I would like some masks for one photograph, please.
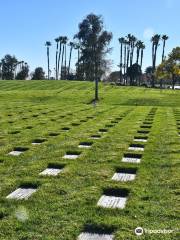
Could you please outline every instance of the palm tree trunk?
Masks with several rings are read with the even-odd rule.
[[[58,80],[58,61],[57,63],[58,59],[58,43],[57,41],[56,50],[56,80]]]
[[[50,71],[49,70],[49,47],[47,47],[47,54],[48,66],[48,81],[49,79],[49,75]]]
[[[133,62],[133,58],[134,48],[132,44],[130,54],[130,66],[132,66]]]
[[[59,72],[60,64],[61,52],[62,48],[62,44],[60,41],[60,46],[58,58],[57,69],[57,81],[59,78]]]
[[[140,50],[141,49],[137,48],[137,57],[136,61],[137,65],[139,61],[139,54]]]
[[[130,53],[130,46],[128,46],[127,51],[127,58],[126,71],[126,85],[127,83],[127,73],[129,65]]]
[[[62,77],[63,72],[63,68],[64,60],[64,43],[63,45],[62,57],[61,62],[61,78],[60,78],[61,80],[63,76],[64,77],[63,75]]]
[[[66,64],[67,66],[66,62],[67,58],[66,49],[66,43],[65,46],[65,71],[64,69],[65,73],[65,80],[67,77],[67,67]]]
[[[152,43],[152,66],[153,68],[154,60],[154,43]]]
[[[126,75],[125,77],[126,73],[126,61],[127,47],[125,43],[124,48],[124,84],[126,84]]]
[[[71,60],[73,47],[71,45],[69,58],[68,71],[68,76],[69,78],[70,70]]]
[[[154,62],[153,67],[155,72],[156,64],[156,63],[157,49],[158,45],[156,43],[155,49],[154,58]]]
[[[120,53],[120,83],[122,83],[122,51],[123,45],[121,42]]]
[[[164,57],[165,49],[165,39],[163,42],[163,46],[162,59],[162,63],[164,61]]]
[[[142,70],[142,68],[143,56],[143,49],[141,49],[141,60],[140,65]]]

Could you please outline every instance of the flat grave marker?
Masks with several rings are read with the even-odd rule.
[[[128,153],[124,154],[124,155],[122,159],[122,162],[135,163],[140,163],[141,161],[141,159],[142,155],[140,154],[135,154]]]
[[[144,145],[138,144],[131,144],[128,149],[128,150],[137,151],[144,151]]]
[[[80,155],[80,153],[78,152],[68,152],[62,157],[65,159],[77,159]]]
[[[135,174],[123,173],[115,173],[112,178],[112,180],[126,182],[127,181],[131,181],[135,180],[136,175]]]
[[[94,139],[96,140],[101,138],[101,135],[91,135],[92,136],[89,138]]]
[[[9,152],[8,155],[17,156],[21,155],[23,153],[28,150],[28,148],[18,147],[17,147],[12,150],[14,151]]]
[[[114,238],[114,236],[109,234],[93,233],[88,232],[84,232],[82,233],[78,236],[77,240],[113,240]]]
[[[134,141],[137,142],[147,142],[148,140],[148,138],[146,137],[134,137]]]
[[[40,145],[46,141],[46,139],[34,139],[32,143],[32,145]]]
[[[48,176],[57,176],[61,171],[62,173],[63,169],[53,168],[47,167],[49,168],[47,168],[40,173],[39,175]]]
[[[71,129],[68,127],[64,127],[62,128],[61,129],[61,130],[69,132],[68,131]]]
[[[101,133],[105,133],[109,131],[108,130],[104,128],[105,129],[99,129],[100,134]]]
[[[24,200],[22,199],[26,200],[34,193],[38,190],[35,188],[19,188],[17,189],[7,196],[6,198],[9,199]]]
[[[81,142],[78,147],[81,148],[91,148],[91,147],[93,143],[91,142]]]
[[[113,208],[113,209],[117,208],[121,209],[125,208],[126,203],[127,201],[128,191],[125,189],[108,189],[106,190],[105,190],[103,195],[100,198],[97,204],[97,206],[99,206],[105,208]]]

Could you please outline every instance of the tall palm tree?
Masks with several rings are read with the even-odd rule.
[[[59,79],[59,73],[60,67],[60,63],[62,48],[62,44],[63,38],[61,35],[59,38],[59,47],[58,54],[57,67],[57,79]]]
[[[152,46],[152,62],[153,64],[152,65],[154,70],[155,70],[156,64],[157,51],[161,37],[161,35],[157,34],[156,34],[151,38]]]
[[[156,64],[157,51],[161,37],[159,34],[155,34],[151,39],[152,45],[152,61],[153,73],[155,72]],[[154,87],[154,79],[155,81],[154,77],[154,74],[152,74],[152,87]]]
[[[137,40],[135,36],[133,35],[131,35],[130,40],[131,51],[130,56],[130,66],[132,66],[133,62],[133,58],[135,45]]]
[[[48,68],[48,81],[50,77],[50,73],[49,62],[49,47],[51,46],[51,42],[49,41],[48,40],[45,44],[45,45],[47,48],[47,54]]]
[[[76,43],[74,48],[78,51],[78,60],[77,62],[76,75],[78,79],[79,70],[79,67],[80,63],[79,65],[80,61],[80,44],[77,43],[77,45]]]
[[[127,45],[127,58],[126,69],[126,73],[129,66],[130,54],[130,42],[128,39],[126,43]]]
[[[56,45],[56,65],[55,70],[56,76],[56,80],[58,80],[58,53],[59,41],[60,41],[59,37],[55,39]]]
[[[68,38],[66,37],[64,45],[65,47],[65,80],[67,77],[67,46]]]
[[[145,47],[145,45],[142,41],[141,43],[141,47],[140,45],[141,53],[141,59],[140,64],[142,70],[143,55]]]
[[[123,52],[123,48],[124,40],[126,40],[122,37],[118,39],[120,44],[120,66],[119,64],[120,68],[120,81],[122,84],[122,71],[123,63],[122,65]]]
[[[131,51],[131,38],[132,38],[131,34],[129,34],[126,36],[127,40],[127,58],[126,71],[126,73],[129,66],[129,63]]]
[[[126,63],[127,60],[127,48],[128,42],[125,38],[124,43],[124,84],[126,84],[126,72],[127,66],[126,68],[127,62]]]
[[[66,36],[64,36],[62,40],[62,49],[63,47],[62,52],[61,67],[61,80],[62,78],[62,77],[66,77],[64,76],[63,75],[63,71],[66,71],[66,45],[68,40]],[[65,64],[64,62],[65,59]]]
[[[162,36],[163,46],[162,58],[162,62],[163,62],[165,58],[164,54],[165,56],[165,49],[166,41],[170,38],[166,35],[164,35]]]
[[[136,46],[136,64],[140,63],[139,62],[139,59],[141,47],[143,43],[142,41],[138,40],[136,43],[135,48]]]
[[[71,61],[72,55],[72,51],[75,46],[74,42],[70,42],[69,44],[70,48],[69,60],[68,69],[68,76],[69,78],[70,71]]]

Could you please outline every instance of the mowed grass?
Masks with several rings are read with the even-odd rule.
[[[178,200],[179,196],[180,120],[180,92],[176,91],[125,87],[118,87],[100,84],[100,102],[95,106],[91,104],[94,87],[93,83],[85,82],[51,81],[0,81],[0,202],[0,239],[7,240],[76,240],[79,234],[84,231],[102,231],[114,234],[115,240],[134,239],[161,239],[170,240],[178,238],[179,209]],[[123,189],[127,190],[128,194],[127,204],[124,209],[108,209],[97,207],[97,203],[104,191],[109,190],[116,192]],[[124,153],[135,153],[127,149],[135,137],[148,136],[148,143],[141,143],[145,146],[140,164],[121,162]],[[22,185],[37,187],[37,191],[27,200],[14,200],[6,199],[6,196]],[[115,182],[111,178],[119,168],[132,168],[137,171],[135,180],[128,182]],[[164,229],[175,230],[169,234],[145,234],[140,237],[135,236],[134,229],[139,226],[148,229]],[[38,175],[50,165],[63,167],[63,171],[57,176],[51,177]],[[24,147],[28,150],[19,156],[6,155],[16,147]],[[77,159],[64,159],[63,157],[67,152],[80,154]],[[148,122],[152,122],[149,134],[138,133],[139,130],[146,131],[142,126],[146,126]],[[91,148],[86,149],[77,147],[82,142],[92,143]],[[33,140],[45,139],[41,145],[32,145]],[[101,139],[91,139],[90,136],[99,134]],[[99,133],[99,129],[107,129],[107,132]],[[64,131],[67,127],[70,131]]]

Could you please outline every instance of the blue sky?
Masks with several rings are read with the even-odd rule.
[[[60,35],[66,35],[70,40],[78,30],[78,24],[87,14],[92,13],[99,14],[103,16],[105,24],[105,28],[113,33],[113,40],[111,44],[113,50],[109,58],[113,60],[113,69],[117,69],[117,65],[119,62],[119,45],[117,39],[130,33],[134,34],[138,38],[145,42],[146,46],[144,54],[144,67],[151,65],[151,45],[149,37],[152,33],[167,34],[170,38],[167,43],[166,54],[171,51],[173,47],[180,45],[180,0],[93,0],[27,0],[0,0],[1,9],[0,20],[1,31],[0,46],[0,59],[7,53],[15,55],[18,59],[27,61],[32,72],[36,66],[41,66],[45,69],[47,68],[46,51],[44,44],[46,40],[52,41],[53,45],[51,49],[50,61],[51,69],[55,67],[55,45],[54,38]],[[162,49],[162,43],[158,53],[158,60],[159,62]],[[73,54],[73,62],[76,61],[77,56]]]

